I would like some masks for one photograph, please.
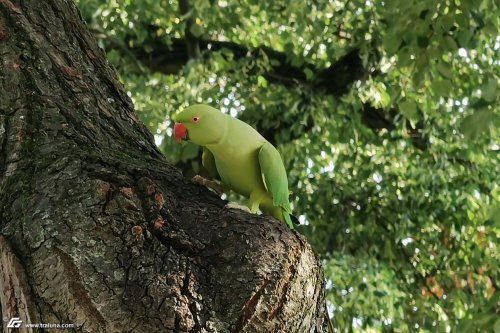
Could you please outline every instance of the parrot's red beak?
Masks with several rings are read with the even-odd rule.
[[[183,139],[188,140],[188,132],[186,127],[181,123],[175,123],[174,128],[174,136],[178,143],[181,143]]]

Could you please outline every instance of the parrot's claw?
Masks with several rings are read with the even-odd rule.
[[[214,191],[220,196],[225,192],[224,187],[216,182],[217,181],[210,180],[198,175],[195,175],[192,179],[193,182],[199,185],[204,186]]]
[[[241,205],[237,203],[232,202],[228,202],[230,203],[226,204],[225,208],[232,209],[237,209],[245,211],[249,213],[251,213],[250,209],[247,206]]]

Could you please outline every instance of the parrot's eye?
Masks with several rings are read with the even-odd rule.
[[[192,123],[196,124],[199,123],[200,119],[200,117],[198,116],[193,116],[192,119]]]

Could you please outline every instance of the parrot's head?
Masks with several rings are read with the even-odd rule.
[[[174,129],[174,135],[176,140],[180,143],[183,139],[191,141],[196,144],[201,145],[213,144],[218,142],[223,137],[225,128],[225,115],[218,110],[207,105],[191,105],[179,113],[175,114],[172,118],[175,122]]]

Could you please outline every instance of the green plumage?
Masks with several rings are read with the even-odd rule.
[[[286,223],[293,229],[293,225],[290,216],[291,212],[286,171],[278,151],[254,129],[247,124],[206,105],[193,105],[174,116],[174,120],[186,127],[189,140],[203,147],[202,163],[214,179],[220,178],[222,183],[236,192],[249,198],[248,206],[254,214],[259,207],[264,213],[269,214]]]

